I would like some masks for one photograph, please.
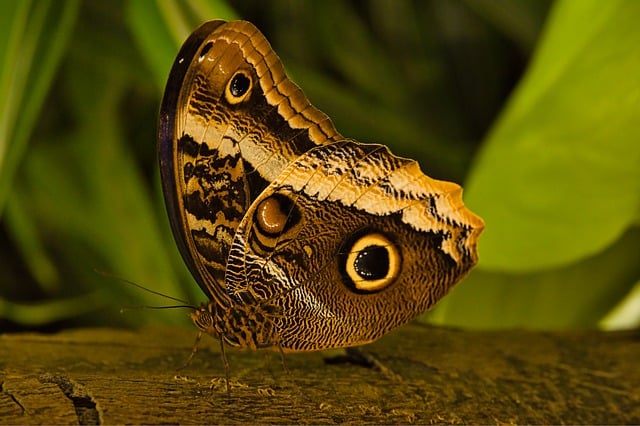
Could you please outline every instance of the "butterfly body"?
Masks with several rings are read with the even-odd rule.
[[[276,347],[286,351],[305,351],[358,345],[372,341],[430,308],[477,263],[476,243],[484,223],[463,206],[459,185],[429,178],[421,172],[415,161],[393,156],[384,146],[343,139],[326,115],[312,106],[299,88],[286,77],[282,65],[262,34],[251,23],[212,21],[204,24],[186,40],[172,69],[161,108],[159,131],[160,166],[165,198],[174,236],[189,270],[212,300],[191,315],[199,330],[219,336],[228,345],[250,348]]]

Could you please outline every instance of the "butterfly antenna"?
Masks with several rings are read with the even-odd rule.
[[[183,308],[196,309],[197,307],[190,305],[178,305],[162,306],[140,305],[136,305],[134,306],[125,306],[120,309],[120,313],[125,313],[129,311],[135,311],[144,309],[149,310],[172,309]]]
[[[152,309],[177,308],[187,307],[197,309],[197,307],[184,300],[164,294],[162,293],[143,286],[134,282],[117,275],[104,271],[94,268],[94,272],[104,277],[115,279],[124,283],[128,284],[145,291],[159,296],[164,298],[170,300],[181,303],[183,305],[161,307],[145,306],[139,308]]]

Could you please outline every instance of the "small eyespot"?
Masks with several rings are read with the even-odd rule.
[[[210,41],[209,42],[205,44],[201,50],[199,57],[199,61],[202,61],[213,45],[213,43],[214,42]]]
[[[229,81],[226,88],[225,93],[226,100],[231,104],[237,104],[247,99],[252,87],[252,79],[243,71],[237,71]]]
[[[343,273],[345,284],[353,291],[359,293],[372,293],[380,291],[392,284],[400,273],[401,257],[396,245],[384,235],[378,232],[371,232],[358,237],[340,259],[343,264],[339,266]]]

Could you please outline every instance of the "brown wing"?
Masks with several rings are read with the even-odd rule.
[[[281,62],[265,38],[251,23],[242,21],[211,21],[202,25],[184,43],[170,73],[161,107],[159,127],[159,156],[164,195],[173,232],[183,258],[202,289],[219,305],[228,306],[229,302],[224,283],[228,254],[236,230],[250,204],[290,162],[313,147],[341,138],[328,117],[312,106],[299,88],[286,76]]]
[[[415,161],[393,156],[385,146],[345,141],[315,147],[298,158],[254,202],[237,230],[229,260],[227,279],[228,290],[238,301],[251,305],[275,305],[280,309],[274,318],[279,344],[284,350],[313,350],[364,344],[405,323],[429,308],[447,293],[477,262],[476,242],[484,227],[484,222],[462,204],[462,189],[455,183],[434,180],[423,174]]]

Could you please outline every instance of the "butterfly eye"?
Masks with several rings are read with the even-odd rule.
[[[232,105],[240,103],[246,99],[250,93],[252,86],[252,79],[243,71],[237,71],[228,82],[225,92],[225,98]]]
[[[202,305],[190,315],[196,326],[201,330],[205,332],[209,332],[213,331],[214,327],[214,321],[210,313],[205,305]]]
[[[347,285],[350,289],[358,293],[371,293],[379,291],[385,288],[395,281],[400,271],[401,257],[396,245],[385,236],[377,232],[372,232],[361,236],[353,243],[348,251],[341,258],[343,274]]]

